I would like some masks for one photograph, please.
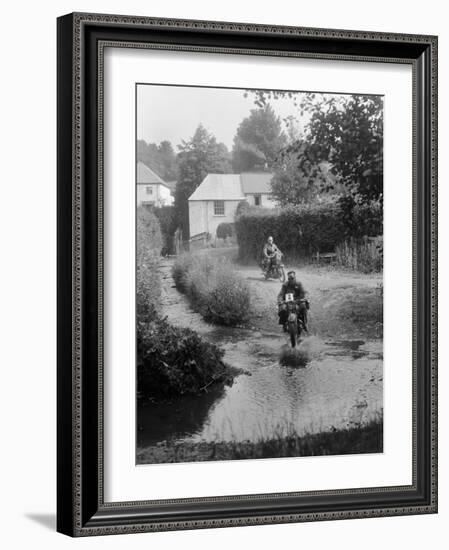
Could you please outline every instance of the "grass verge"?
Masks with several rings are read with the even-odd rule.
[[[201,461],[296,457],[369,453],[379,453],[383,451],[383,420],[376,419],[365,425],[338,430],[332,430],[314,434],[307,434],[300,437],[295,434],[252,442],[248,441],[240,442],[206,442],[192,443],[186,442],[173,444],[166,442],[138,451],[137,456],[137,463],[141,464],[156,463],[172,463]]]

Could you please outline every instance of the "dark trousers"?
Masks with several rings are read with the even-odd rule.
[[[275,266],[277,265],[277,257],[275,256],[268,258],[265,257],[263,260],[263,265],[264,269],[271,269]]]

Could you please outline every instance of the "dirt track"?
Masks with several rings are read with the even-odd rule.
[[[310,332],[322,337],[378,339],[382,338],[383,323],[382,300],[379,286],[382,281],[382,274],[362,274],[335,269],[331,266],[299,266],[286,263],[286,270],[296,270],[297,280],[302,282],[311,305],[310,315]],[[251,324],[261,330],[271,331],[278,330],[276,301],[282,283],[275,280],[264,280],[259,266],[245,266],[235,262],[234,267],[250,285],[252,292],[252,301],[256,315],[251,321]],[[211,253],[215,255],[226,255],[232,259],[236,252],[231,249],[217,249]]]

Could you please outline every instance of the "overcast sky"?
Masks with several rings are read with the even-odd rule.
[[[233,139],[238,126],[242,120],[250,114],[250,110],[256,108],[254,101],[254,96],[244,97],[244,90],[222,88],[146,85],[138,85],[137,92],[137,137],[148,142],[159,143],[164,140],[171,141],[177,153],[177,147],[182,141],[190,139],[200,123],[213,133],[219,142],[225,143],[228,148],[232,149]],[[298,116],[298,111],[293,104],[293,100],[288,98],[270,101],[277,115],[283,118],[291,115]]]

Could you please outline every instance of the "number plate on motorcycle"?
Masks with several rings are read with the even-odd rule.
[[[294,300],[294,294],[292,293],[287,293],[285,299],[286,302],[293,302]]]

